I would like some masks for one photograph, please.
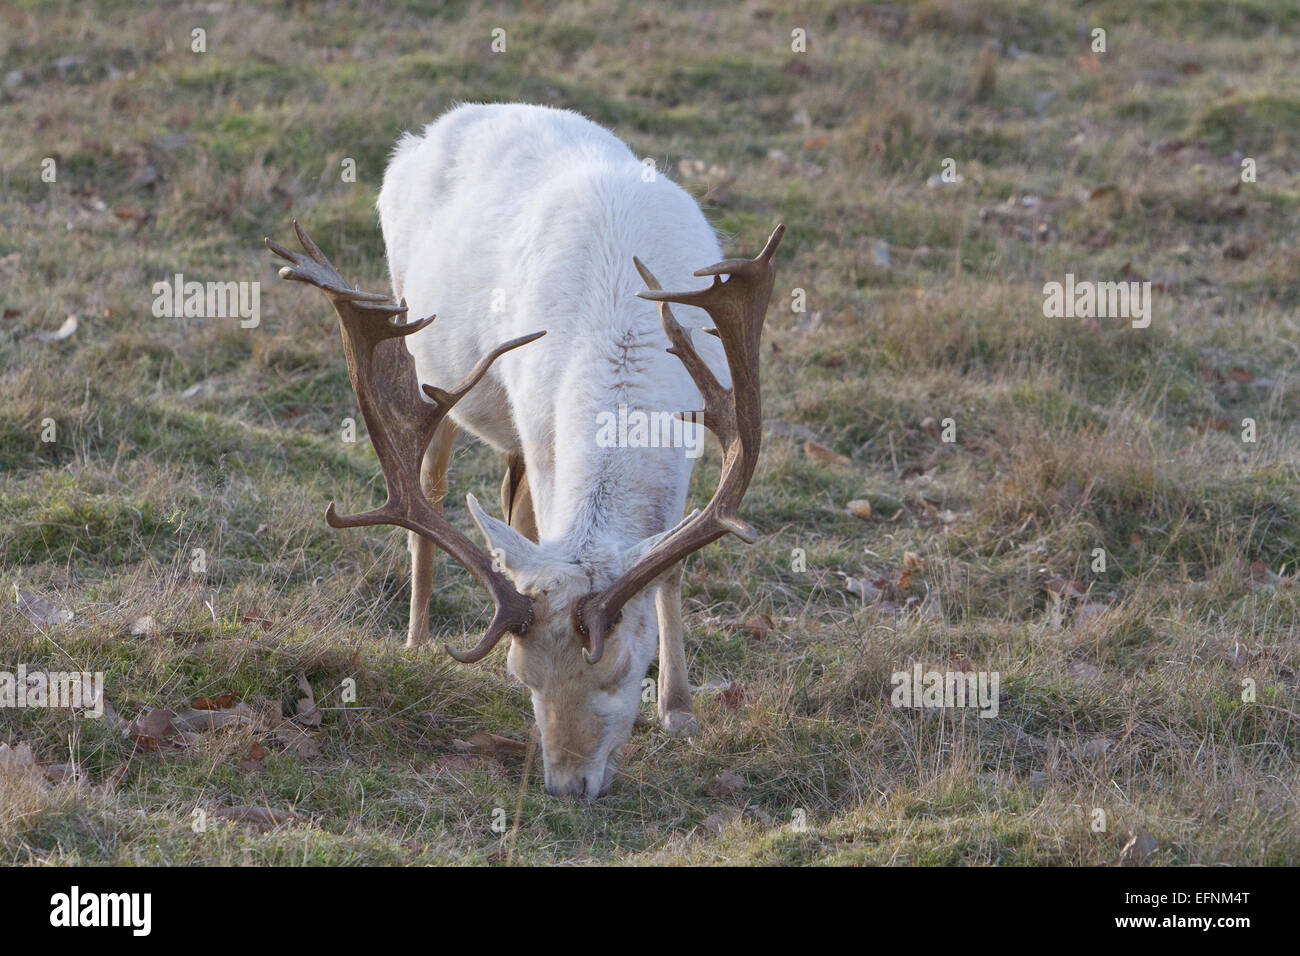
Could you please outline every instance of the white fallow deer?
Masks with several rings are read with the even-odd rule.
[[[541,738],[547,792],[591,801],[608,788],[616,770],[614,756],[633,730],[648,666],[659,650],[657,714],[669,733],[690,732],[694,725],[683,643],[680,570],[684,557],[731,532],[751,543],[757,533],[736,514],[760,449],[759,345],[783,227],[778,226],[757,259],[725,259],[696,201],[662,175],[654,175],[615,135],[572,112],[528,105],[465,105],[399,142],[387,169],[378,203],[395,298],[353,289],[295,222],[305,256],[268,240],[269,248],[291,262],[279,275],[324,289],[338,314],[350,378],[387,482],[387,503],[363,515],[325,514],[334,528],[391,523],[409,529],[413,562],[409,646],[426,641],[434,546],[447,551],[491,593],[496,611],[483,639],[468,653],[446,648],[459,662],[479,661],[508,633],[507,669],[530,690]],[[620,407],[643,412],[690,412],[722,442],[720,486],[707,506],[682,519],[693,462],[687,440],[674,447],[613,447],[598,438],[598,423]],[[490,548],[486,553],[443,518],[446,473],[456,428],[466,429],[509,457],[501,501],[507,522],[490,517],[470,494],[469,511]],[[699,291],[662,292],[655,273],[676,284],[697,275],[713,279]],[[666,303],[689,306],[679,325]],[[407,322],[407,302],[423,319]]]

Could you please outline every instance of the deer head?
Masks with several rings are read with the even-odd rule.
[[[616,770],[612,756],[630,734],[639,709],[641,681],[655,653],[657,631],[647,589],[679,566],[686,556],[731,532],[751,544],[757,533],[736,512],[754,472],[761,441],[761,401],[758,372],[761,333],[775,272],[772,259],[785,228],[778,226],[757,258],[725,260],[694,273],[714,280],[705,290],[667,293],[640,260],[633,260],[649,289],[640,296],[657,302],[670,349],[687,369],[703,397],[704,410],[683,413],[713,431],[723,446],[723,465],[718,488],[709,503],[666,531],[640,542],[626,552],[583,565],[530,540],[485,512],[471,494],[468,507],[495,560],[454,528],[426,500],[419,483],[419,463],[438,424],[501,355],[546,334],[538,332],[506,342],[484,357],[455,391],[419,384],[411,355],[399,338],[430,326],[435,317],[405,322],[406,304],[351,287],[295,221],[294,226],[305,256],[267,239],[269,249],[292,263],[281,268],[280,277],[316,285],[328,295],[338,315],[351,382],[384,473],[388,495],[384,506],[363,514],[340,516],[331,502],[325,520],[335,528],[391,523],[416,532],[445,550],[481,583],[495,602],[495,613],[486,633],[471,651],[446,651],[463,664],[482,660],[508,632],[512,637],[507,668],[529,688],[541,734],[548,792],[593,800],[608,787]],[[712,317],[729,365],[733,387],[724,389],[693,347],[689,333],[672,317],[669,302],[701,307]]]

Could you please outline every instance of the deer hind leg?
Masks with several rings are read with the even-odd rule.
[[[659,631],[658,715],[662,728],[671,735],[692,735],[698,730],[698,724],[693,714],[684,648],[684,633],[681,604],[682,566],[679,562],[676,568],[665,577],[654,593]]]
[[[412,576],[407,648],[416,648],[426,643],[429,637],[429,603],[433,587],[435,546],[433,542],[413,532],[408,532],[408,543],[412,558]],[[449,419],[444,419],[435,431],[422,460],[421,469],[421,486],[433,507],[441,513],[448,490],[447,471],[458,426]]]
[[[508,524],[536,544],[538,539],[535,515],[528,482],[525,473],[524,460],[522,454],[513,454],[508,457],[508,467],[501,486],[501,507]]]

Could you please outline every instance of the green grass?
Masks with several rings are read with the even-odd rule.
[[[3,13],[0,125],[10,132],[0,166],[0,668],[104,671],[109,701],[124,718],[237,689],[259,720],[153,753],[138,749],[115,725],[58,711],[0,710],[0,742],[29,745],[40,763],[76,762],[83,780],[55,785],[0,771],[0,861],[24,863],[464,863],[1111,864],[1133,830],[1155,836],[1157,864],[1298,863],[1300,585],[1266,581],[1300,567],[1299,258],[1297,13],[1293,3],[972,2],[751,4],[724,16],[598,0],[549,11],[495,4],[391,5],[378,12],[251,3],[213,13],[123,4],[21,4]],[[402,651],[409,591],[404,533],[328,528],[324,505],[359,511],[383,497],[369,442],[343,442],[342,419],[357,416],[333,318],[316,298],[278,281],[261,236],[287,237],[295,216],[363,288],[388,286],[374,199],[394,139],[464,100],[541,102],[578,109],[607,126],[697,194],[731,254],[751,254],[775,221],[788,223],[762,357],[768,435],[744,513],[764,534],[752,549],[724,541],[691,559],[684,601],[700,734],[672,741],[651,725],[633,735],[611,794],[582,809],[546,797],[536,760],[462,751],[482,731],[528,741],[531,709],[498,655],[476,668],[455,667],[440,650]],[[890,674],[963,660],[1002,677],[998,716],[894,709]],[[1153,324],[1044,318],[1042,285],[1065,276],[1153,281]],[[179,271],[189,279],[261,281],[262,321],[154,318],[152,286]],[[480,592],[444,560],[432,609],[436,641],[471,642],[488,618]],[[465,527],[464,492],[494,500],[501,466],[487,450],[462,440],[452,465],[449,517]],[[910,551],[925,560],[898,603],[931,597],[923,612],[859,602],[842,577],[897,579]],[[325,710],[305,756],[273,730],[297,702],[302,674]],[[211,816],[242,803],[296,812],[298,823],[267,834]],[[14,586],[76,612],[72,623],[38,629],[13,604]],[[696,473],[695,498],[707,496],[719,468],[714,448]],[[722,189],[688,174],[694,159],[727,171]],[[1088,597],[1060,605],[1050,581],[1076,580]],[[937,443],[922,422],[953,418],[957,442]],[[802,426],[849,463],[808,455]],[[65,342],[38,341],[72,313],[80,326]],[[926,185],[953,158],[961,183]],[[1090,53],[1090,28],[1107,29],[1108,54]],[[719,796],[723,771],[744,777],[744,790]],[[873,504],[868,522],[843,511],[858,497]],[[267,751],[259,769],[240,766],[255,741]],[[790,52],[793,28],[808,30],[809,53]],[[487,52],[495,27],[507,30],[507,53]],[[207,53],[190,52],[194,27],[207,29]],[[1257,182],[1241,182],[1242,159],[1255,159]],[[41,181],[43,159],[56,159],[57,182]],[[808,312],[791,312],[793,289],[805,290]]]

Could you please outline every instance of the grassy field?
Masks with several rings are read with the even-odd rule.
[[[0,669],[103,671],[114,716],[89,721],[66,710],[0,710],[0,863],[382,863],[1275,864],[1300,862],[1300,584],[1300,259],[1295,242],[1300,220],[1300,11],[1290,0],[1098,2],[746,3],[709,13],[689,4],[444,5],[433,19],[418,5],[19,3],[1,10],[0,130]],[[766,444],[743,514],[763,532],[755,547],[727,540],[690,560],[684,601],[699,735],[670,740],[650,723],[630,740],[614,791],[590,808],[547,798],[529,741],[532,711],[498,653],[477,668],[456,666],[440,650],[402,651],[409,590],[405,533],[383,529],[332,531],[322,517],[328,500],[357,511],[382,500],[378,463],[367,441],[343,442],[341,420],[356,414],[334,319],[318,294],[278,281],[263,235],[289,240],[295,216],[363,289],[388,288],[374,200],[391,143],[459,101],[529,101],[573,108],[606,125],[697,195],[730,254],[754,255],[773,223],[788,224],[764,346]],[[999,713],[891,707],[891,675],[914,666],[1000,674]],[[1152,322],[1045,317],[1043,285],[1066,278],[1151,281]],[[155,317],[153,285],[178,273],[193,281],[261,281],[261,320]],[[469,576],[442,559],[432,615],[437,639],[466,645],[489,613]],[[155,740],[132,721],[233,691],[243,696],[234,727]],[[450,517],[466,529],[465,492],[494,503],[502,466],[493,453],[462,438],[452,464]],[[695,498],[710,494],[719,464],[715,444],[696,473]],[[60,623],[25,595],[76,615]],[[793,29],[807,30],[807,53],[791,52]]]

